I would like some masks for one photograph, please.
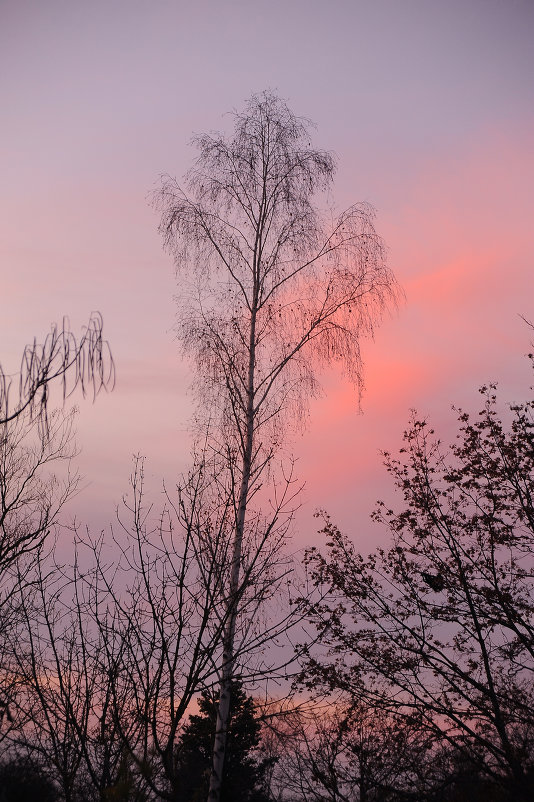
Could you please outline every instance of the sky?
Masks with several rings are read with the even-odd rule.
[[[335,152],[338,169],[332,194],[339,209],[364,200],[377,209],[377,229],[388,245],[389,262],[407,297],[396,312],[385,319],[373,341],[365,342],[366,387],[359,414],[354,389],[334,371],[323,376],[324,397],[312,403],[307,431],[290,443],[304,487],[295,530],[296,546],[319,542],[313,512],[322,507],[364,549],[386,538],[368,518],[376,499],[392,497],[379,451],[398,449],[412,408],[429,418],[445,439],[454,437],[453,403],[475,410],[480,403],[477,386],[499,380],[503,400],[520,401],[532,381],[525,357],[531,337],[520,315],[533,319],[534,211],[534,5],[533,0],[273,0],[269,1],[95,0],[0,0],[0,255],[1,275],[0,358],[5,369],[15,371],[24,345],[68,314],[73,329],[79,332],[93,309],[101,311],[118,372],[116,389],[93,403],[79,399],[78,439],[83,487],[69,511],[94,531],[106,527],[128,485],[132,454],[145,454],[148,489],[159,504],[162,480],[170,487],[189,463],[190,373],[173,334],[176,284],[172,261],[162,250],[157,217],[147,200],[163,172],[181,178],[196,155],[189,143],[195,132],[231,129],[231,116],[253,92],[271,89],[285,99],[294,112],[316,122],[314,145]]]

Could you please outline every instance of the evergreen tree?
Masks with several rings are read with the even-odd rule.
[[[40,766],[26,758],[16,757],[0,763],[0,802],[27,802],[31,800],[39,800],[39,802],[58,802],[59,794],[53,783],[45,774]]]
[[[270,761],[258,756],[261,725],[255,713],[253,698],[244,693],[241,682],[235,680],[232,684],[230,715],[227,746],[222,785],[221,802],[267,802],[269,796],[265,790],[265,777]],[[218,705],[218,694],[203,691],[199,700],[199,714],[191,716],[179,740],[176,752],[177,767],[176,772],[177,782],[174,795],[175,802],[204,802],[208,793]]]

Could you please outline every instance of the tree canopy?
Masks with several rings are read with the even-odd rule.
[[[328,540],[327,556],[312,549],[307,559],[323,598],[309,609],[323,643],[329,646],[329,657],[311,656],[306,670],[310,689],[316,683],[411,721],[416,720],[440,744],[445,744],[517,800],[531,799],[534,758],[534,501],[534,401],[511,406],[509,423],[498,407],[495,386],[481,388],[486,404],[475,418],[460,410],[458,439],[446,448],[426,422],[414,417],[404,437],[400,457],[385,454],[385,463],[405,503],[399,511],[380,503],[373,517],[390,529],[392,545],[363,557],[327,517],[324,530]]]

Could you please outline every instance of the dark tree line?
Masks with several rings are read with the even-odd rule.
[[[484,406],[476,417],[459,411],[458,438],[447,448],[424,421],[413,418],[399,457],[384,456],[404,503],[398,510],[380,504],[373,516],[391,531],[391,546],[365,556],[326,518],[327,553],[308,552],[308,571],[316,590],[294,605],[317,629],[317,639],[305,645],[298,695],[293,703],[261,705],[235,685],[222,799],[334,802],[459,802],[464,799],[524,802],[532,797],[534,773],[533,635],[534,619],[534,403],[529,401],[500,412],[494,387],[483,388]],[[137,463],[121,526],[113,532],[119,560],[103,540],[80,539],[74,569],[55,565],[41,553],[13,596],[14,618],[5,631],[2,678],[10,681],[9,718],[2,721],[5,772],[20,776],[22,765],[28,766],[28,780],[50,785],[61,800],[174,800],[207,798],[219,687],[217,665],[226,608],[218,593],[231,536],[200,490],[204,480],[192,474],[162,514],[154,515],[144,501],[142,463]],[[296,703],[306,689],[307,705]],[[260,646],[253,631],[252,653]],[[190,714],[196,698],[199,712]]]

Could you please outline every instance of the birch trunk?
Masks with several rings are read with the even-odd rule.
[[[232,681],[241,652],[236,633],[243,605],[243,557],[251,519],[250,500],[268,475],[270,462],[281,447],[285,428],[306,416],[309,398],[318,393],[317,368],[337,361],[357,388],[362,388],[360,338],[372,332],[385,307],[397,297],[396,283],[385,262],[385,248],[374,227],[374,211],[367,203],[351,206],[336,218],[324,214],[314,201],[317,194],[329,190],[336,167],[331,153],[311,147],[309,121],[295,116],[285,103],[268,91],[251,97],[242,113],[235,113],[234,135],[206,134],[194,139],[200,153],[183,190],[174,179],[165,177],[154,201],[162,213],[160,228],[166,247],[174,254],[182,285],[178,333],[186,354],[193,357],[198,371],[197,392],[201,419],[205,418],[207,439],[214,428],[214,453],[220,458],[229,438],[229,474],[235,499],[235,518],[226,593],[222,646],[222,664],[219,668],[220,697],[208,802],[219,802],[226,747]],[[267,541],[274,525],[267,524],[265,539],[258,538],[257,553],[268,552]],[[265,588],[259,590],[258,605],[266,597]]]
[[[223,659],[213,755],[213,760],[208,797],[208,802],[219,802],[222,784],[231,701],[231,685],[234,674],[235,655],[234,650],[237,616],[239,607],[241,559],[251,471],[254,436],[254,377],[257,301],[255,300],[252,307],[249,340],[249,354],[245,443],[241,483],[237,509],[235,534],[232,552],[232,559],[227,606],[227,622],[224,635],[223,648]],[[257,280],[253,296],[257,300]]]

